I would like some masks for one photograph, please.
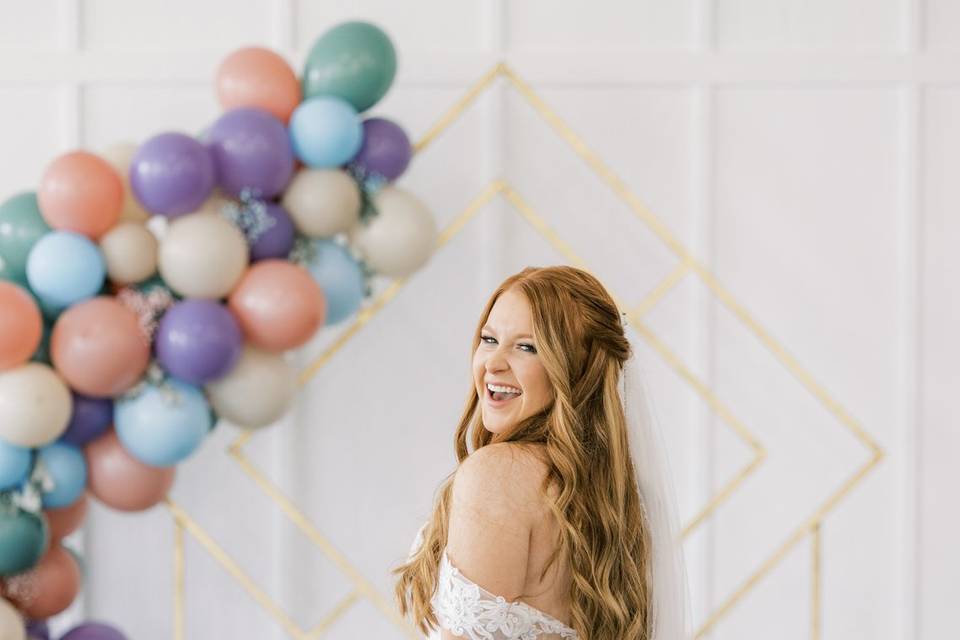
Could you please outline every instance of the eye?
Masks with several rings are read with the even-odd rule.
[[[524,343],[519,343],[519,347],[527,347],[527,353],[537,353],[536,348],[532,344]],[[487,344],[491,344],[497,341],[492,336],[481,335],[481,340]],[[485,342],[489,340],[493,342]]]

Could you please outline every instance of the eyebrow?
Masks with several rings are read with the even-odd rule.
[[[489,331],[495,333],[496,333],[496,331],[487,325],[484,325],[481,329],[481,331]],[[518,339],[527,338],[533,339],[533,336],[528,334],[524,334],[522,335],[516,336]]]

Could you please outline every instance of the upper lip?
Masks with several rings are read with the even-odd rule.
[[[519,389],[521,388],[517,385],[509,383],[494,381],[489,380],[485,380],[485,385],[490,384],[500,386],[505,386],[513,388]]]

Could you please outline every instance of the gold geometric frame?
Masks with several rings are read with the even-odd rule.
[[[419,154],[457,119],[497,78],[504,78],[513,87],[632,212],[656,234],[679,259],[679,265],[638,304],[630,309],[611,291],[619,308],[628,314],[630,325],[643,336],[661,358],[706,402],[714,413],[753,451],[753,456],[682,529],[682,540],[709,517],[766,458],[766,449],[718,398],[643,322],[641,318],[687,275],[693,273],[812,395],[873,455],[819,505],[755,571],[706,618],[693,637],[702,637],[806,536],[811,535],[812,561],[811,638],[820,638],[821,603],[820,586],[821,546],[820,531],[823,520],[884,457],[885,452],[789,352],[765,331],[704,266],[663,225],[583,141],[504,62],[494,66],[448,110],[414,147]],[[227,450],[240,467],[335,566],[348,578],[355,588],[311,630],[301,629],[180,506],[167,496],[164,501],[175,521],[174,559],[175,589],[174,631],[176,640],[184,640],[185,588],[183,571],[184,532],[191,534],[293,639],[301,640],[317,639],[360,598],[365,598],[410,639],[422,637],[309,520],[301,510],[260,472],[242,450],[256,432],[245,430]],[[501,196],[539,233],[578,268],[590,269],[505,180],[494,180],[438,235],[438,251],[496,196]],[[398,278],[357,314],[356,318],[316,360],[301,373],[300,384],[305,383],[403,288],[408,278]]]

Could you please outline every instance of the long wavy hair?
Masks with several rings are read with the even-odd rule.
[[[554,398],[543,410],[523,420],[507,433],[496,434],[484,428],[478,393],[473,383],[454,438],[458,466],[469,456],[468,440],[474,450],[498,442],[543,444],[548,473],[540,490],[560,526],[556,545],[540,578],[558,558],[568,559],[572,576],[570,591],[571,625],[582,640],[648,640],[652,634],[651,542],[630,453],[625,415],[617,387],[623,363],[631,354],[616,304],[598,279],[583,270],[571,266],[528,267],[506,279],[493,293],[483,311],[474,336],[474,349],[480,340],[480,331],[500,294],[514,287],[529,301],[537,350],[554,391]],[[441,554],[446,545],[454,469],[438,489],[433,514],[423,532],[424,542],[406,562],[391,571],[398,575],[395,591],[401,614],[410,615],[424,635],[439,624],[429,604],[436,587]],[[546,492],[555,483],[557,491]]]

